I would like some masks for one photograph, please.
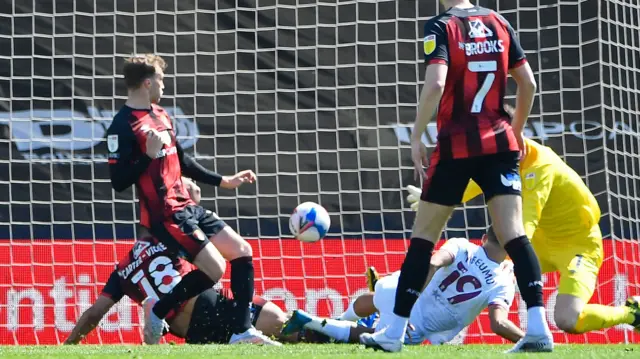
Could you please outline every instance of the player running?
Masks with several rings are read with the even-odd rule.
[[[231,290],[237,305],[234,311],[235,322],[230,343],[271,343],[267,338],[259,334],[250,323],[250,305],[254,290],[254,271],[251,246],[215,214],[194,203],[181,179],[182,174],[201,182],[227,189],[234,189],[245,183],[253,183],[257,176],[250,170],[243,171],[233,176],[222,176],[206,169],[185,153],[177,141],[171,120],[166,112],[158,104],[164,89],[163,77],[166,63],[160,56],[148,54],[127,59],[123,71],[129,98],[114,119],[107,132],[110,174],[112,186],[116,191],[122,191],[135,184],[140,204],[140,224],[148,229],[152,235],[174,252],[184,256],[215,282],[221,278],[226,268],[225,258],[231,263]],[[157,343],[166,324],[163,320],[172,308],[204,290],[201,279],[195,275],[187,275],[170,293],[157,303],[152,297],[145,304],[145,342],[149,344]]]
[[[96,302],[81,316],[65,344],[76,344],[92,331],[111,308],[126,295],[140,306],[147,297],[161,299],[170,293],[188,276],[200,279],[203,290],[182,304],[171,309],[166,319],[171,333],[186,340],[189,344],[220,343],[229,343],[233,332],[235,317],[233,308],[237,304],[232,295],[226,288],[220,290],[212,288],[215,283],[192,264],[181,258],[163,243],[150,236],[142,236],[128,253],[116,266]],[[287,317],[278,306],[255,295],[251,307],[252,324],[266,335],[278,335]],[[186,188],[196,203],[200,201],[200,188],[188,178],[181,178]],[[266,338],[274,345],[281,344]]]
[[[366,346],[393,352],[401,351],[411,309],[419,296],[429,272],[429,257],[455,207],[460,203],[469,179],[474,179],[484,191],[494,229],[500,242],[513,261],[515,274],[528,310],[528,323],[526,335],[511,351],[553,351],[553,340],[546,321],[543,304],[540,265],[522,224],[521,182],[518,172],[519,150],[525,150],[522,132],[532,104],[536,87],[532,72],[513,29],[505,19],[494,11],[473,5],[467,0],[441,0],[447,11],[425,23],[424,51],[426,66],[424,85],[420,97],[418,112],[411,137],[412,155],[416,176],[423,176],[423,165],[427,165],[426,150],[420,139],[437,107],[438,140],[422,185],[423,189],[412,233],[411,242],[399,276],[394,307],[386,326],[374,334],[362,334],[361,340]],[[517,83],[517,107],[515,117],[510,124],[508,115],[502,109],[508,73]]]
[[[629,297],[625,306],[614,307],[588,303],[595,290],[598,273],[603,261],[603,245],[599,222],[601,214],[597,201],[579,175],[560,158],[551,148],[541,145],[530,139],[525,139],[526,153],[521,162],[520,176],[524,178],[523,199],[524,227],[540,260],[542,273],[559,272],[560,276],[558,292],[555,302],[554,317],[556,325],[565,332],[577,334],[612,327],[619,324],[629,324],[640,330],[640,297]],[[476,183],[471,181],[464,195],[464,203],[483,192]],[[420,195],[419,189],[412,188],[409,201],[415,203]],[[513,110],[507,107],[508,113]]]
[[[491,229],[483,238],[482,246],[476,245],[463,238],[452,238],[431,257],[432,276],[412,309],[409,320],[410,324],[404,339],[407,344],[420,344],[427,340],[432,344],[442,344],[450,341],[467,326],[473,322],[484,309],[488,307],[492,331],[510,341],[517,343],[525,334],[507,318],[515,293],[512,262],[505,260],[506,254]],[[392,317],[399,272],[390,275],[377,280],[374,293],[366,293],[357,298],[357,314],[350,319],[360,319],[379,312],[380,317],[375,330],[385,329],[388,319]],[[318,318],[297,309],[283,329],[283,334],[289,334],[301,328],[316,330],[341,342],[358,342],[358,334],[363,332],[372,333],[375,329],[358,327],[352,322]]]

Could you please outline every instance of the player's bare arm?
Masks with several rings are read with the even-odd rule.
[[[65,340],[64,344],[77,344],[89,334],[98,324],[115,303],[112,299],[104,295],[100,295],[94,304],[84,312],[73,329],[69,337]]]
[[[496,334],[514,343],[518,341],[524,337],[524,333],[521,329],[508,319],[508,308],[501,305],[493,304],[488,307],[491,330]]]
[[[511,125],[515,134],[522,152],[522,157],[526,156],[526,147],[524,143],[523,131],[532,107],[537,86],[533,73],[529,64],[526,62],[520,66],[510,70],[510,74],[516,83],[517,84],[516,101],[516,107]]]
[[[428,161],[426,153],[425,147],[421,140],[422,135],[436,110],[442,96],[444,90],[448,67],[446,64],[432,64],[427,66],[425,74],[425,81],[420,95],[419,106],[411,137],[412,155],[415,170],[413,179],[422,181],[424,175],[424,171],[423,167],[428,165]]]

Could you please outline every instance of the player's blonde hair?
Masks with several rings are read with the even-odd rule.
[[[127,89],[136,89],[140,87],[145,80],[155,75],[158,68],[164,71],[168,65],[161,56],[153,54],[141,54],[125,59],[125,63],[123,67],[123,73],[125,82]]]

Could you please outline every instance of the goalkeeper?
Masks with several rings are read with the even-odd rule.
[[[625,306],[615,307],[588,303],[594,292],[597,282],[597,276],[603,260],[603,250],[602,235],[598,224],[601,213],[596,200],[578,174],[548,147],[539,144],[529,139],[525,139],[525,154],[520,163],[520,173],[523,183],[523,217],[526,234],[531,241],[540,262],[542,273],[559,272],[560,276],[559,286],[554,311],[554,317],[557,327],[566,332],[576,334],[608,328],[620,324],[629,324],[640,330],[640,318],[639,297],[628,298]],[[470,200],[482,193],[478,185],[471,180],[463,196],[463,203]],[[416,211],[421,189],[409,185],[410,194],[407,199]],[[512,113],[512,108],[506,107],[507,112]]]

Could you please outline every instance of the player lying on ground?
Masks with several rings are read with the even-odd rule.
[[[558,292],[555,302],[554,317],[556,325],[562,330],[569,333],[582,333],[611,327],[620,324],[630,324],[640,329],[640,312],[639,308],[640,297],[630,297],[625,306],[615,307],[596,304],[587,304],[592,296],[596,287],[598,273],[603,261],[603,246],[599,222],[601,213],[597,201],[577,173],[562,160],[551,148],[541,145],[530,139],[525,139],[526,155],[521,159],[520,175],[523,180],[523,210],[524,226],[528,237],[532,238],[532,243],[540,261],[543,273],[559,272],[560,276]],[[471,181],[464,195],[464,203],[483,192],[476,183]],[[408,199],[414,209],[421,194],[419,189],[412,187]],[[507,112],[512,112],[512,108],[507,107]]]
[[[199,285],[203,289],[185,302],[169,309],[167,318],[169,329],[174,335],[186,339],[188,343],[203,343],[208,342],[229,343],[237,317],[234,308],[237,304],[229,290],[219,290],[211,288],[215,283],[193,265],[185,260],[163,243],[152,237],[143,234],[130,251],[117,265],[108,280],[101,294],[93,305],[83,313],[65,344],[76,344],[97,326],[107,312],[125,295],[141,306],[145,298],[163,299],[173,293],[186,278],[197,278],[201,281]],[[262,337],[261,329],[267,335],[278,335],[283,324],[287,318],[284,312],[274,304],[254,295],[251,308],[252,324],[259,328],[256,334]],[[200,188],[191,179],[182,177],[185,188],[196,203],[200,203]]]
[[[140,305],[149,294],[161,298],[188,274],[198,270],[190,263],[178,257],[163,244],[150,236],[139,239],[125,258],[120,261],[94,304],[82,314],[67,340],[64,344],[76,344],[94,329],[111,308],[126,295]],[[229,290],[212,288],[214,283],[207,279],[209,288],[192,298],[168,315],[169,331],[178,337],[183,338],[190,344],[205,344],[209,343],[228,344],[232,335],[232,328],[234,324],[233,309],[236,304]],[[254,295],[252,307],[252,324],[260,331],[269,336],[279,336],[283,323],[287,320],[287,316],[276,304]]]
[[[513,29],[507,20],[492,10],[472,5],[469,0],[440,0],[447,10],[425,22],[423,48],[426,66],[425,77],[411,139],[411,152],[416,177],[421,177],[423,190],[411,235],[411,242],[400,272],[393,311],[387,327],[373,334],[363,334],[361,338],[365,346],[392,352],[401,351],[412,308],[419,296],[429,272],[429,260],[435,244],[441,238],[442,232],[456,205],[460,203],[469,179],[474,179],[485,192],[485,198],[497,237],[514,263],[514,271],[527,307],[527,328],[525,336],[509,352],[530,351],[544,352],[553,350],[553,338],[548,328],[543,303],[541,273],[539,262],[522,225],[522,201],[520,194],[518,167],[519,152],[524,149],[522,133],[533,102],[536,86],[532,71]],[[427,125],[437,109],[438,140],[424,179],[424,167],[427,163],[426,149],[421,140]],[[518,108],[512,122],[502,108],[509,73],[517,84],[516,102]]]
[[[231,287],[237,306],[233,309],[235,318],[231,343],[242,342],[274,344],[269,340],[255,331],[250,322],[250,305],[254,290],[254,271],[251,246],[214,213],[197,205],[190,196],[181,178],[183,173],[197,181],[228,189],[234,189],[245,183],[253,183],[257,176],[250,170],[243,171],[233,176],[222,176],[206,169],[185,153],[177,141],[171,120],[163,108],[158,105],[164,89],[163,77],[166,63],[160,56],[148,54],[127,59],[123,71],[124,78],[129,94],[125,104],[114,118],[107,132],[110,176],[113,190],[122,191],[135,184],[140,204],[140,224],[174,253],[182,253],[201,270],[185,277],[170,293],[157,303],[152,297],[144,303],[145,313],[144,339],[147,344],[154,344],[158,342],[166,325],[164,319],[172,308],[206,289],[202,287],[202,272],[214,282],[219,280],[225,272],[227,259],[231,266]]]
[[[506,254],[491,229],[483,238],[482,246],[476,245],[463,238],[454,238],[447,241],[431,258],[432,274],[411,312],[408,329],[404,341],[409,344],[420,344],[427,340],[432,344],[441,344],[452,340],[457,334],[474,321],[483,310],[488,307],[492,331],[510,341],[517,343],[525,334],[507,318],[514,297],[515,291],[512,263],[505,260]],[[316,330],[341,342],[359,342],[359,333],[370,333],[385,328],[393,310],[398,283],[399,271],[376,281],[375,292],[362,294],[350,306],[349,311],[355,314],[348,318],[341,315],[341,319],[357,320],[379,312],[380,317],[375,329],[358,327],[352,322],[330,319],[319,318],[299,310],[294,311],[283,330],[283,334],[291,334],[302,328]],[[358,306],[357,311],[352,309],[354,303]]]

